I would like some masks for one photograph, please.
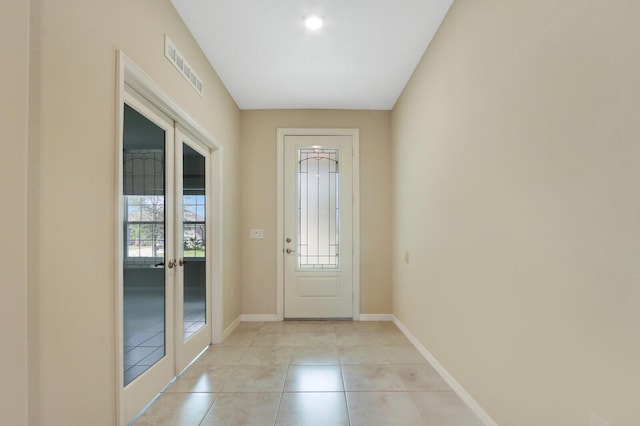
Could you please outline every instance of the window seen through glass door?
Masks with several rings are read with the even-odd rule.
[[[183,165],[182,224],[183,228],[182,235],[184,266],[184,276],[183,337],[185,341],[206,324],[206,222],[206,202],[205,157],[187,145],[183,143]]]

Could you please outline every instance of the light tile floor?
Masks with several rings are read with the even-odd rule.
[[[223,344],[212,346],[137,419],[135,426],[154,425],[297,425],[301,426],[314,425],[390,425],[475,426],[483,424],[457,396],[392,322],[314,321],[286,321],[269,323],[242,323]]]

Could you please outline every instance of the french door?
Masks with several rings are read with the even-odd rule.
[[[209,151],[203,148],[181,128],[177,126],[176,131],[176,188],[177,192],[176,203],[177,218],[176,223],[176,253],[178,265],[176,286],[177,290],[177,329],[176,336],[177,374],[181,371],[211,343],[212,329],[210,318],[211,300],[211,287],[210,283],[211,259],[208,241],[211,241],[210,210],[210,181],[209,177],[210,161]]]
[[[123,125],[120,197],[121,215],[121,312],[123,409],[127,423],[201,352],[211,343],[210,226],[210,152],[177,126],[174,121],[132,90],[125,92]]]

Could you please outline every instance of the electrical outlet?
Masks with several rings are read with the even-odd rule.
[[[590,421],[589,426],[611,426],[611,422],[610,422],[598,415],[592,411],[589,411],[589,417]]]

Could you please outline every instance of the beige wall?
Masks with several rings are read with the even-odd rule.
[[[0,161],[0,247],[0,257],[3,265],[2,270],[0,306],[0,334],[3,348],[0,353],[0,424],[22,425],[27,423],[27,218],[27,167],[28,113],[27,106],[28,84],[28,18],[29,2],[22,0],[9,0],[3,3],[0,19],[0,121],[1,148]]]
[[[34,0],[32,4],[30,99],[29,194],[29,404],[30,422],[35,425],[114,424],[115,420],[115,273],[114,269],[115,173],[116,50],[121,49],[144,70],[180,105],[224,145],[224,243],[225,326],[239,315],[239,297],[231,297],[232,288],[238,285],[237,200],[238,169],[236,165],[239,134],[239,111],[168,0],[121,1],[117,0],[72,0],[61,2]],[[205,96],[201,98],[163,56],[164,33],[169,36],[204,81]]]
[[[276,140],[276,128],[360,128],[360,136],[361,259],[361,313],[391,313],[390,223],[390,111],[315,110],[257,110],[241,112],[242,133],[241,140],[241,229],[240,236],[243,268],[241,268],[242,314],[276,314],[276,177],[277,173]],[[249,240],[250,228],[264,228],[264,240]]]
[[[579,0],[522,2],[457,0],[393,111],[394,171],[393,248],[394,312],[448,370],[501,425],[587,425],[590,409],[615,425],[640,425],[637,401],[640,378],[640,197],[640,55],[640,5],[636,0],[588,1]],[[403,263],[404,250],[410,251],[410,264]]]

